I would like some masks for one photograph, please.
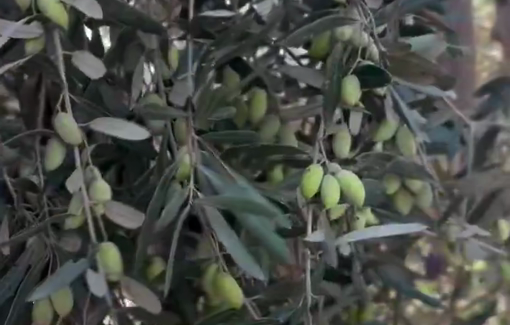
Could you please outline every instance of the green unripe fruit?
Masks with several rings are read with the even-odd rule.
[[[414,179],[406,178],[404,181],[405,186],[412,192],[416,194],[420,192],[424,185],[424,182],[418,179]]]
[[[409,129],[406,125],[401,125],[398,130],[396,134],[396,139],[395,139],[397,147],[404,157],[415,157],[417,150],[417,146],[415,140],[414,135]]]
[[[79,190],[73,194],[73,195],[69,204],[67,212],[70,216],[65,219],[63,228],[67,230],[72,229],[76,229],[80,227],[85,221],[85,215],[83,214],[84,204],[83,206],[82,194]]]
[[[414,204],[414,197],[405,189],[401,187],[393,196],[393,204],[395,209],[401,214],[405,216],[409,214]]]
[[[312,40],[311,45],[308,51],[309,56],[314,59],[319,60],[326,58],[329,53],[331,49],[331,31],[327,31],[317,36]]]
[[[77,123],[72,115],[68,113],[62,112],[58,112],[53,121],[53,125],[56,132],[61,138],[65,142],[71,145],[75,146],[80,145],[83,141],[82,133]]]
[[[149,281],[153,281],[155,279],[166,270],[166,264],[164,260],[161,257],[157,256],[153,256],[151,259],[149,266],[147,267],[146,274],[147,278]]]
[[[350,41],[352,45],[356,47],[363,48],[369,45],[370,41],[370,36],[359,26],[358,26],[354,28],[353,33],[349,41]]]
[[[102,178],[101,172],[100,171],[97,167],[93,165],[90,165],[86,167],[84,174],[84,180],[86,185],[89,186],[90,186],[91,183],[96,180]]]
[[[97,203],[104,203],[110,201],[112,198],[112,191],[110,185],[102,178],[100,178],[93,181],[88,188],[88,193],[90,198],[92,202]]]
[[[386,119],[384,119],[379,125],[377,129],[372,138],[373,142],[381,142],[389,140],[394,136],[397,131],[399,124],[397,121]]]
[[[192,168],[191,165],[191,158],[189,153],[188,152],[186,147],[182,147],[186,150],[182,150],[181,153],[178,158],[178,168],[175,177],[177,181],[181,182],[187,180],[188,180],[191,175]]]
[[[39,37],[25,40],[24,44],[25,54],[28,55],[33,55],[38,53],[44,49],[45,45],[45,38],[44,34],[40,36]]]
[[[295,132],[293,128],[290,124],[283,124],[280,128],[278,135],[279,140],[279,144],[294,147],[298,147],[298,141],[296,137]]]
[[[311,199],[319,190],[324,175],[324,171],[321,165],[317,164],[312,164],[306,169],[302,177],[300,186],[302,195],[306,199]]]
[[[43,165],[45,170],[49,172],[54,170],[58,168],[63,162],[65,158],[66,154],[66,147],[64,143],[59,139],[53,136],[47,143],[45,152],[44,161]]]
[[[168,54],[168,61],[169,67],[172,72],[177,70],[177,69],[179,66],[179,52],[178,48],[172,45],[169,49]]]
[[[415,204],[420,208],[423,210],[430,208],[433,202],[433,193],[431,185],[428,183],[424,183],[422,187],[415,197]]]
[[[395,193],[401,186],[401,178],[393,174],[387,174],[383,177],[382,182],[385,189],[385,193],[391,195]]]
[[[270,184],[274,185],[278,184],[283,181],[284,177],[284,167],[282,164],[278,164],[271,168],[271,169],[268,173],[268,179]]]
[[[335,175],[340,185],[342,193],[350,203],[354,205],[359,208],[363,206],[365,199],[365,189],[362,181],[356,174],[351,171],[343,169],[343,170],[336,174]]]
[[[236,112],[233,118],[234,123],[235,123],[238,128],[243,128],[245,125],[248,119],[249,111],[248,107],[245,102],[245,101],[240,98],[236,98],[233,102],[235,109],[236,107]]]
[[[212,295],[213,293],[213,283],[215,278],[219,271],[219,266],[215,263],[213,263],[208,265],[202,275],[201,282],[201,284],[202,290],[208,294]]]
[[[370,214],[371,215],[373,216],[370,208],[364,208],[356,211],[354,227],[355,230],[360,230],[365,228],[367,224],[367,220],[371,218]]]
[[[365,207],[357,211],[357,215],[361,217],[365,220],[365,224],[368,225],[375,225],[379,223],[379,221],[377,217],[373,214],[373,212],[370,207]]]
[[[332,208],[338,204],[341,195],[341,191],[340,186],[336,178],[330,174],[326,174],[323,178],[321,183],[320,194],[323,205],[326,209]]]
[[[504,242],[510,238],[510,223],[508,220],[504,219],[499,219],[498,218],[497,223],[498,232],[500,240]]]
[[[65,230],[76,229],[82,226],[85,222],[86,218],[84,214],[80,214],[80,215],[73,216],[71,217],[67,217],[65,221],[64,220],[64,225],[63,227]]]
[[[186,144],[188,139],[188,129],[187,120],[184,118],[177,118],[174,123],[173,125],[173,129],[176,142],[181,146]]]
[[[120,280],[123,275],[123,261],[122,256],[117,246],[112,242],[104,242],[99,244],[97,255],[98,261],[105,274],[107,280],[112,282],[116,282]]]
[[[354,75],[349,75],[345,77],[341,80],[340,98],[341,104],[349,106],[354,106],[358,103],[361,98],[362,92],[360,83],[358,78]]]
[[[226,302],[229,308],[236,309],[240,309],[244,302],[244,295],[242,289],[236,281],[229,273],[219,272],[216,276],[213,283],[214,287],[214,293],[218,295],[222,300]]]
[[[32,310],[32,323],[35,325],[50,325],[52,322],[54,314],[54,311],[50,301],[48,298],[46,298],[35,301]]]
[[[73,292],[69,286],[66,286],[51,294],[50,298],[54,309],[59,316],[63,318],[70,314],[72,310],[74,305]]]
[[[200,283],[202,289],[206,294],[208,302],[210,306],[219,306],[222,302],[221,298],[215,293],[214,283],[216,277],[220,271],[219,266],[215,263],[213,263],[208,265],[202,275]]]
[[[252,124],[256,125],[261,122],[265,115],[268,107],[268,99],[267,92],[263,89],[256,87],[252,89],[250,98],[249,107],[249,119]]]
[[[23,12],[27,10],[30,7],[31,3],[32,0],[16,0],[16,2],[20,8]]]
[[[67,30],[69,23],[69,19],[68,14],[65,7],[60,0],[37,0],[37,5],[42,14],[55,23],[63,28]]]
[[[143,106],[156,105],[162,108],[166,106],[165,100],[158,95],[154,93],[149,93],[140,100],[140,104]],[[145,123],[147,127],[151,132],[151,134],[156,135],[160,135],[164,133],[165,129],[165,125],[166,121],[162,120],[154,120],[145,118]]]
[[[222,75],[222,84],[230,91],[236,90],[239,86],[241,81],[241,79],[238,73],[229,66],[228,65],[223,68]]]
[[[276,135],[277,135],[280,128],[280,118],[273,114],[272,114],[265,116],[260,126],[259,132],[258,132],[260,139],[263,143],[269,143],[273,142],[274,139]]]
[[[97,204],[93,204],[91,207],[93,213],[98,216],[102,216],[105,212],[105,205],[103,203],[99,203]]]
[[[348,204],[338,204],[338,205],[331,207],[328,211],[328,215],[330,220],[332,221],[344,216],[346,211],[349,206]]]
[[[372,61],[376,63],[378,63],[380,59],[380,54],[378,49],[373,39],[371,37],[369,40],[369,44],[367,47],[367,57]]]
[[[338,164],[334,162],[331,162],[327,164],[327,171],[330,173],[334,175],[340,172],[342,169],[339,164]]]
[[[352,142],[352,137],[348,128],[347,125],[342,125],[338,131],[334,135],[332,141],[332,147],[334,154],[336,158],[343,159],[348,158],[351,150]]]
[[[348,41],[352,36],[354,31],[354,27],[351,25],[344,25],[346,26],[337,27],[334,31],[334,35],[337,40],[344,42]]]
[[[153,105],[166,106],[165,103],[164,99],[162,98],[157,94],[154,93],[150,93],[146,95],[140,100],[140,104],[143,105]]]

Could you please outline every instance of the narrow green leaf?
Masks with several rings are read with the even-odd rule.
[[[221,195],[208,197],[197,200],[198,202],[219,208],[228,209],[235,212],[246,212],[263,216],[277,222],[278,226],[289,229],[292,225],[289,219],[283,213],[280,209],[264,197],[243,178],[238,175],[234,175],[237,184],[233,185],[231,181],[227,181],[218,174],[204,166],[200,166],[199,170],[209,179],[212,184]]]
[[[224,131],[212,132],[205,134],[200,137],[205,140],[213,143],[224,144],[226,143],[231,144],[251,144],[259,142],[260,138],[256,132],[247,130],[236,130],[234,131]]]
[[[254,278],[264,281],[265,277],[264,273],[253,257],[236,234],[218,211],[215,208],[203,207],[208,220],[217,237],[239,267]]]
[[[156,231],[160,231],[169,225],[178,215],[179,210],[186,199],[188,195],[188,188],[184,189],[178,189],[173,192],[169,200],[167,195],[167,201],[165,206],[161,214],[161,216],[157,221],[155,227]]]
[[[83,258],[75,262],[71,260],[67,262],[35,289],[30,295],[27,299],[27,301],[33,301],[41,299],[47,297],[58,290],[68,285],[87,270],[89,266],[89,260]]]
[[[368,89],[379,88],[384,87],[391,83],[392,78],[389,72],[382,68],[374,64],[365,64],[355,68],[352,73],[357,76],[360,82],[362,89]]]
[[[289,47],[301,45],[307,40],[312,38],[326,31],[331,30],[335,28],[356,23],[356,20],[342,15],[331,15],[319,19],[315,21],[304,25],[299,27],[287,35],[280,43],[284,46],[289,46]]]
[[[412,299],[417,299],[430,306],[436,308],[443,307],[441,301],[437,299],[427,295],[415,288],[413,283],[407,280],[405,276],[402,276],[399,269],[392,265],[385,265],[378,268],[377,271],[383,282],[385,284],[393,288],[405,296]]]
[[[274,258],[283,263],[291,263],[291,257],[290,252],[284,239],[277,234],[267,219],[250,214],[237,213],[236,215],[237,219],[241,224],[252,236],[258,240],[260,244],[268,250]]]
[[[23,280],[26,271],[29,266],[29,261],[26,257],[26,255],[22,255],[18,260],[16,264],[10,268],[8,272],[0,279],[0,305],[4,304],[3,303],[14,295],[19,285]]]
[[[156,221],[160,215],[161,210],[164,206],[167,190],[170,184],[170,182],[177,168],[176,164],[174,162],[167,170],[161,179],[149,204],[146,214],[146,218],[138,237],[137,244],[133,266],[133,270],[135,274],[139,273],[141,267],[145,261],[147,252],[147,248],[153,237],[154,226]]]
[[[112,20],[122,25],[132,27],[130,28],[135,28],[147,33],[158,34],[162,35],[166,33],[166,29],[159,23],[154,20],[149,16],[127,3],[117,0],[98,0],[98,1],[102,8],[103,12],[103,17],[107,20]]]
[[[233,212],[249,213],[257,215],[266,215],[274,212],[268,209],[263,205],[249,198],[235,195],[219,195],[215,196],[206,197],[195,200],[196,205],[197,204],[229,210]]]
[[[144,117],[151,120],[169,120],[175,118],[183,117],[187,117],[187,113],[181,110],[168,106],[161,106],[157,104],[148,104],[141,106],[136,106],[134,109]]]
[[[42,254],[35,260],[30,269],[24,278],[16,293],[16,295],[11,305],[11,308],[7,317],[5,321],[5,325],[11,325],[18,324],[18,318],[22,309],[22,305],[26,304],[26,298],[34,288],[40,280],[42,272],[47,267],[46,260],[47,256]]]
[[[338,105],[340,98],[341,81],[342,81],[344,67],[342,58],[346,49],[342,42],[338,42],[335,46],[328,59],[330,67],[326,75],[326,80],[323,87],[324,91],[323,114],[324,119],[327,128],[330,125],[334,122],[333,117],[335,111]]]

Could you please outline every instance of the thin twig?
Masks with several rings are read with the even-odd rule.
[[[62,80],[64,103],[67,113],[73,115],[69,92],[68,84],[66,78],[62,47],[58,28],[53,31],[54,42],[57,58],[57,64],[59,73]],[[94,229],[93,218],[90,207],[90,201],[87,193],[87,189],[84,181],[85,177],[81,177],[80,191],[81,191],[85,214],[87,221],[89,234],[93,243],[97,245],[97,235]],[[75,146],[73,150],[74,154],[75,165],[80,175],[84,176],[81,160],[79,148]],[[113,302],[109,292],[106,292],[105,299],[113,313],[112,315],[112,319],[115,324],[119,324],[118,323],[113,307]],[[97,264],[100,274],[105,278],[105,273],[96,255]]]

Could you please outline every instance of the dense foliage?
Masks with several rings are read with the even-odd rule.
[[[451,89],[455,81],[436,61],[438,57],[462,55],[449,28],[442,22],[442,2],[433,0],[375,1],[192,1],[48,0],[5,0],[0,3],[0,69],[3,97],[0,124],[0,161],[2,169],[0,188],[0,323],[5,324],[157,324],[483,324],[495,314],[505,324],[504,299],[510,268],[504,245],[510,235],[510,224],[504,217],[507,174],[506,152],[495,145],[505,125],[507,79],[501,77],[483,86],[476,95],[482,100],[476,109],[462,110],[454,106]]]

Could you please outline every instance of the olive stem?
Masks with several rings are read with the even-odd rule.
[[[75,166],[79,173],[82,176],[80,182],[80,189],[82,196],[85,214],[87,219],[88,229],[91,239],[94,244],[97,244],[97,235],[94,228],[93,219],[90,207],[90,200],[88,196],[85,181],[84,172],[82,166],[79,148],[76,145],[73,149],[74,153]],[[72,111],[68,85],[66,78],[62,47],[58,29],[54,29],[53,36],[57,59],[57,65],[60,77],[62,80],[64,103],[67,113],[73,115]],[[96,254],[96,260],[99,272],[104,279],[106,279],[103,268]],[[113,310],[113,303],[109,292],[106,292],[105,299],[111,310]],[[118,322],[114,312],[111,317],[115,325],[119,323]]]

